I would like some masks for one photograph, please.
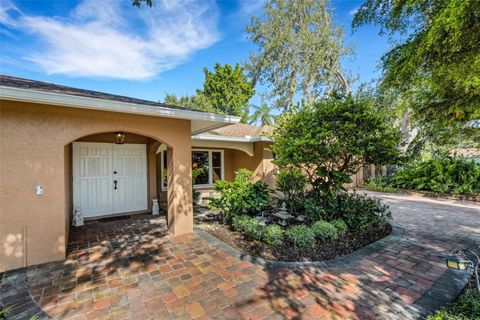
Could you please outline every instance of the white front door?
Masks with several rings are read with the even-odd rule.
[[[148,206],[147,201],[146,145],[134,144],[119,145],[106,143],[73,142],[73,208],[82,208],[82,214],[87,218],[119,213],[146,210]]]
[[[121,145],[113,144],[113,170],[114,188],[113,197],[114,213],[128,212],[146,210],[147,208],[147,181],[146,158],[146,145],[142,144],[123,144]]]

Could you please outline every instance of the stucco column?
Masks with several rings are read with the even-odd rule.
[[[193,230],[193,212],[192,189],[191,160],[191,140],[184,144],[168,148],[167,158],[168,164],[168,172],[168,231],[175,235],[179,235],[192,232]]]

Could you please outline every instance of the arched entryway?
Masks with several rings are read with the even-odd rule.
[[[71,213],[80,212],[85,219],[97,219],[112,216],[127,215],[142,213],[151,213],[154,200],[158,200],[156,151],[162,142],[150,137],[130,132],[117,131],[98,133],[81,137],[68,145],[66,152],[70,166],[69,170],[70,208]],[[167,207],[165,202],[161,202],[163,211],[166,212]],[[154,215],[159,212],[155,209]]]

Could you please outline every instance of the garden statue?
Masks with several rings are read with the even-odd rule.
[[[273,215],[281,220],[279,222],[280,225],[285,226],[289,223],[287,223],[288,220],[293,218],[293,216],[287,212],[285,201],[284,203],[283,201],[280,210],[276,213]]]
[[[84,224],[84,218],[82,213],[82,209],[79,207],[78,207],[74,209],[74,211],[72,221],[72,226],[77,227],[83,226]]]
[[[263,211],[262,210],[261,215],[256,216],[257,222],[258,220],[261,225],[265,225],[267,220],[267,216],[266,218]]]
[[[152,202],[152,215],[158,215],[159,213],[159,208],[158,199],[153,199]]]

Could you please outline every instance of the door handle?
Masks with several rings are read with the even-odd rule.
[[[114,190],[117,190],[117,180],[114,180]]]

